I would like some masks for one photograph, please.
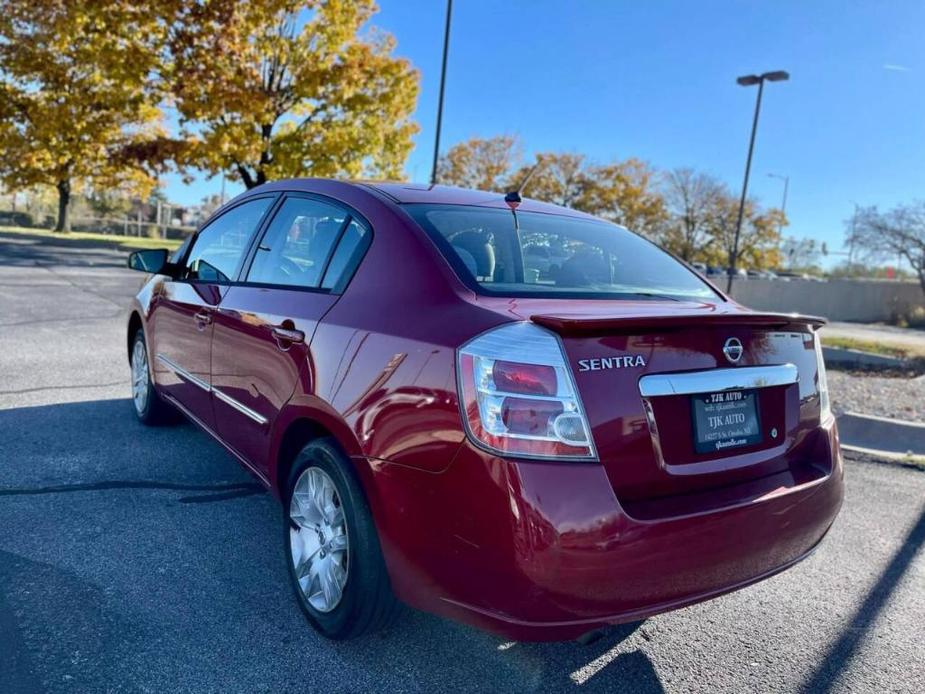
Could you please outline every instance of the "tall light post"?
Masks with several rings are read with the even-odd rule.
[[[785,217],[785,213],[788,193],[789,185],[789,176],[772,173],[768,173],[768,178],[775,178],[784,181],[781,208],[782,217]],[[778,233],[782,234],[783,218],[779,226]]]
[[[730,258],[730,266],[728,270],[727,293],[731,292],[732,284],[736,269],[739,241],[745,205],[752,158],[764,84],[765,81],[784,81],[789,79],[789,74],[785,71],[764,72],[760,75],[747,75],[738,77],[736,81],[740,86],[751,86],[758,85],[758,89],[743,184],[737,220],[733,248]]]
[[[436,127],[436,132],[430,185],[436,185],[441,132],[445,85],[452,12],[452,0],[447,0],[446,18],[440,83]]]

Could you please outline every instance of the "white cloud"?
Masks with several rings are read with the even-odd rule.
[[[910,71],[910,68],[904,65],[896,64],[885,64],[882,66],[885,70],[901,72],[906,72]]]

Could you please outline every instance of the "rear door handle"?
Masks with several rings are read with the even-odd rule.
[[[203,310],[198,312],[194,315],[194,319],[200,329],[204,328],[212,322],[212,316],[211,312],[205,311]]]
[[[273,326],[271,330],[278,343],[303,343],[305,339],[305,335],[302,331],[281,326]]]

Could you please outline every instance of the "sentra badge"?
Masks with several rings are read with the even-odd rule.
[[[578,360],[578,372],[612,369],[645,367],[646,363],[644,357],[638,354],[636,355],[624,355],[613,357],[607,357]]]

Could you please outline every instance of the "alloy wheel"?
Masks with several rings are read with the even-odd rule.
[[[349,541],[346,522],[339,494],[331,477],[319,467],[309,467],[301,473],[294,486],[289,508],[290,528],[290,550],[295,576],[305,600],[318,612],[326,613],[332,611],[341,602],[348,575]]]
[[[144,413],[147,403],[149,387],[149,375],[146,351],[145,346],[143,341],[139,339],[135,342],[132,355],[132,388],[133,400],[136,411],[139,415]]]

